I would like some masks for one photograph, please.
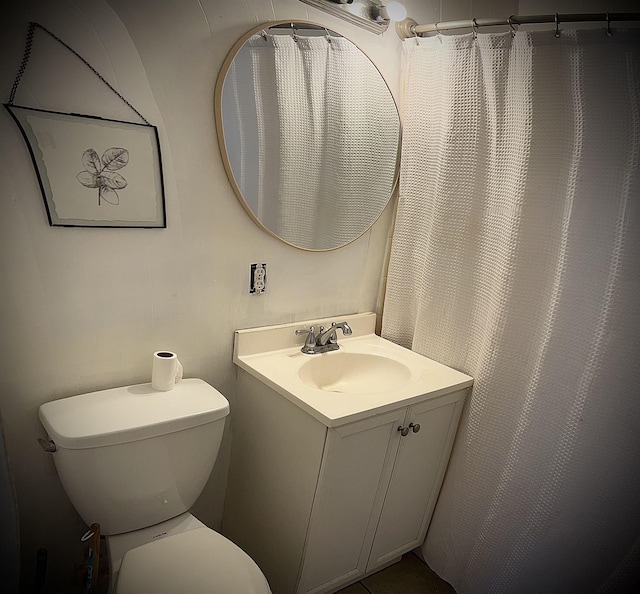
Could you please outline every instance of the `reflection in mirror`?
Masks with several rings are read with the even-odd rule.
[[[367,231],[380,215],[390,198],[395,184],[400,130],[399,116],[392,95],[377,68],[355,45],[340,35],[313,24],[287,22],[253,30],[238,42],[225,61],[216,88],[216,120],[224,163],[235,191],[246,210],[262,228],[293,246],[309,250],[331,250],[349,243]]]

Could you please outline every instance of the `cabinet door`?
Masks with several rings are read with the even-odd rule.
[[[419,546],[424,539],[440,489],[452,447],[466,392],[462,390],[445,396],[409,407],[404,423],[408,427],[410,423],[421,425],[418,432],[409,431],[401,440],[393,472],[376,532],[367,571],[371,571],[407,551]]]
[[[397,428],[406,414],[405,408],[329,430],[308,533],[302,573],[297,593],[317,593],[335,591],[336,587],[357,580],[365,571],[377,521],[391,473],[399,442]]]

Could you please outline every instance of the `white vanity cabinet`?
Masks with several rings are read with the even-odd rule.
[[[330,429],[241,369],[238,378],[238,395],[234,408],[232,457],[222,531],[251,555],[268,578],[274,594],[331,593],[395,561],[404,553],[420,545],[424,538],[445,472],[467,389],[460,390]],[[408,428],[408,434],[403,437],[399,427]]]
[[[267,577],[274,594],[330,594],[400,559],[402,554],[420,545],[424,539],[442,483],[466,395],[473,382],[472,378],[375,335],[375,314],[367,313],[240,331],[235,333],[234,360],[237,366],[237,395],[231,402],[232,447],[222,531],[253,558]],[[295,331],[311,327],[330,327],[332,321],[347,321],[353,333],[347,338],[340,338],[340,349],[326,354],[301,354],[303,338]]]

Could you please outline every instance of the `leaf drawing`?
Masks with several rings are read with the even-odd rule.
[[[126,188],[127,182],[125,178],[121,175],[115,172],[109,171],[103,171],[100,176],[100,186],[105,186],[113,190]]]
[[[101,199],[113,205],[119,205],[119,197],[116,191],[106,186],[100,186],[99,191],[99,200]]]
[[[82,171],[76,176],[79,182],[83,185],[89,188],[99,188],[98,177],[96,174],[89,171]]]
[[[86,169],[77,174],[76,179],[86,188],[98,189],[98,205],[101,205],[102,200],[113,205],[119,205],[119,196],[116,190],[120,190],[126,187],[128,182],[123,176],[116,171],[126,166],[129,161],[129,151],[123,148],[113,147],[106,150],[100,158],[93,148],[87,149],[82,156],[82,162]]]
[[[95,150],[91,149],[87,149],[82,156],[82,161],[87,171],[93,173],[98,173],[101,169],[101,162]]]
[[[105,151],[102,157],[102,162],[105,168],[110,171],[115,171],[127,165],[129,158],[129,151],[123,148],[110,148]]]

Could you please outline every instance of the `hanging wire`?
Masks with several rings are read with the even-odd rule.
[[[93,66],[62,40],[43,26],[35,22],[30,22],[29,25],[23,58],[11,91],[9,101],[9,105],[13,105],[17,90],[28,65],[32,49],[35,27],[46,33],[68,50],[82,62],[114,93],[132,110],[148,125],[151,125],[148,120],[107,81]]]
[[[27,67],[30,58],[33,42],[35,23],[30,22],[29,25],[25,47],[22,60],[11,90],[8,105],[13,105],[17,89]]]

